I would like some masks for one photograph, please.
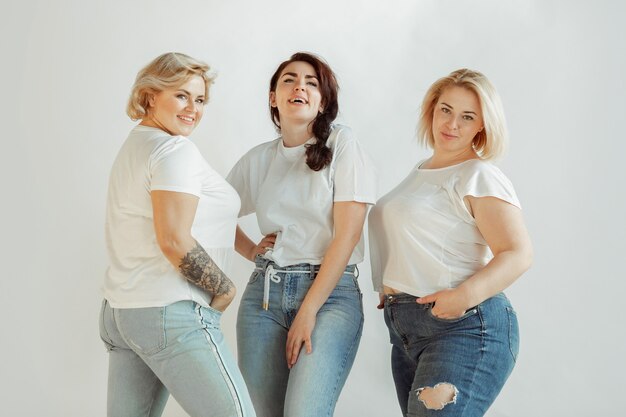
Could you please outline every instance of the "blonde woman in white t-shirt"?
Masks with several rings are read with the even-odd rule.
[[[375,203],[375,182],[373,166],[347,127],[331,125],[338,112],[337,83],[331,68],[318,57],[307,53],[297,53],[278,67],[270,82],[269,102],[272,119],[281,135],[278,139],[257,146],[240,159],[227,178],[240,195],[242,202],[240,216],[256,213],[260,229],[266,237],[256,244],[238,227],[235,248],[243,256],[257,265],[244,292],[238,314],[237,331],[239,362],[258,416],[269,417],[287,416],[296,417],[330,416],[353,363],[362,332],[363,316],[360,290],[358,285],[356,264],[364,259],[362,231],[368,204]]]
[[[100,334],[109,353],[108,416],[159,417],[171,393],[189,415],[212,417],[254,416],[254,410],[241,375],[220,330],[220,316],[236,293],[233,283],[223,272],[232,251],[240,201],[235,191],[204,159],[195,145],[188,138],[201,119],[212,79],[208,74],[209,66],[184,54],[168,52],[158,57],[138,73],[126,111],[132,120],[142,120],[131,132],[119,151],[110,174],[106,220],[106,238],[110,264],[105,277],[103,302],[100,319]]]
[[[392,370],[400,407],[404,416],[482,416],[495,399],[512,370],[518,353],[519,338],[516,315],[503,291],[530,267],[532,256],[532,247],[523,220],[519,202],[510,181],[489,161],[502,153],[507,133],[501,102],[496,90],[483,74],[462,68],[434,82],[423,100],[418,132],[420,141],[433,150],[432,156],[420,162],[398,186],[380,200],[369,216],[370,248],[374,286],[379,290],[392,345]]]

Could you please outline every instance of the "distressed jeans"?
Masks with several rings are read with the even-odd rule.
[[[279,267],[271,262],[257,256],[256,267],[243,294],[238,314],[237,329],[239,364],[253,402],[258,417],[323,417],[332,416],[338,398],[354,361],[362,332],[363,322],[362,297],[354,272],[356,267],[348,266],[332,293],[318,312],[312,336],[312,353],[308,354],[302,349],[295,366],[288,370],[285,351],[288,332],[302,302],[313,282],[319,267],[307,264]],[[272,276],[269,282],[269,309],[262,309],[266,272]]]
[[[104,299],[100,317],[100,334],[109,352],[109,365],[107,413],[108,417],[160,417],[170,393],[191,417],[255,417],[254,411],[245,385],[231,353],[225,343],[220,327],[221,312],[211,308],[205,308],[192,301],[180,301],[164,307],[115,309]]]
[[[505,295],[500,293],[466,312],[461,318],[443,319],[432,316],[432,304],[419,305],[415,301],[417,297],[406,294],[386,295],[384,312],[392,346],[392,369],[397,395],[403,415],[413,417],[450,416],[476,417],[483,416],[497,396],[514,367],[519,347],[518,322],[514,311]],[[450,400],[434,405],[419,399],[429,387],[436,389],[441,384],[452,392]]]

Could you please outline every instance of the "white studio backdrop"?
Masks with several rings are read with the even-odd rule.
[[[534,266],[508,292],[521,321],[521,352],[516,369],[487,417],[556,417],[619,416],[626,359],[625,338],[621,316],[625,285],[620,261],[624,258],[626,228],[624,123],[626,112],[625,4],[611,1],[527,0],[300,1],[138,0],[100,2],[71,0],[43,1],[30,0],[2,5],[2,137],[0,157],[2,255],[0,373],[0,416],[105,416],[107,356],[98,336],[99,289],[107,262],[102,231],[108,171],[122,142],[133,125],[123,110],[136,71],[163,51],[179,51],[207,61],[219,74],[202,122],[192,138],[215,169],[225,175],[239,157],[252,146],[276,137],[267,109],[267,87],[274,68],[296,50],[312,51],[326,58],[340,78],[340,122],[349,125],[378,165],[382,193],[395,186],[427,151],[416,146],[415,129],[420,100],[432,81],[462,66],[480,70],[492,80],[502,94],[512,139],[509,153],[499,164],[517,188],[536,251]],[[360,351],[337,407],[336,416],[399,417],[390,369],[388,335],[370,281],[368,261],[360,265],[366,320]],[[224,316],[223,329],[234,351],[237,301]],[[238,258],[230,275],[242,291],[252,265]],[[186,415],[171,399],[165,417]],[[258,238],[254,217],[244,218],[243,226]]]

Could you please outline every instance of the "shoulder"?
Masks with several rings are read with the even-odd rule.
[[[352,129],[347,126],[343,125],[335,124],[332,128],[330,135],[327,141],[327,146],[333,149],[340,147],[348,146],[352,144],[356,144],[357,142]]]
[[[465,163],[460,167],[455,176],[455,182],[454,186],[460,197],[471,195],[475,197],[497,197],[514,205],[520,207],[516,193],[512,183],[502,172],[499,168],[490,162],[479,160],[473,160]]]
[[[266,142],[260,144],[253,147],[240,158],[239,162],[251,161],[256,160],[260,158],[264,158],[268,155],[273,154],[277,148],[281,139],[280,137],[273,140]]]
[[[508,179],[500,169],[500,168],[490,162],[479,159],[474,159],[462,163],[457,171],[457,178],[460,180],[467,180],[479,178],[485,180],[491,180],[500,181],[504,180],[508,182]]]
[[[200,156],[200,151],[194,143],[186,137],[178,135],[179,136],[171,136],[166,134],[164,135],[154,135],[149,140],[153,147],[152,152],[152,156],[156,158],[161,158],[174,155],[183,157],[186,156],[192,157],[193,156]]]

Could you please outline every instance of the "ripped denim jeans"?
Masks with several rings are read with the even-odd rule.
[[[432,304],[419,305],[415,301],[417,297],[407,294],[387,295],[385,301],[385,321],[389,331],[392,348],[392,369],[397,395],[403,415],[409,417],[453,416],[474,417],[483,416],[498,395],[514,366],[519,348],[519,333],[516,315],[505,294],[501,293],[466,311],[462,317],[451,319],[437,318],[432,313]]]

